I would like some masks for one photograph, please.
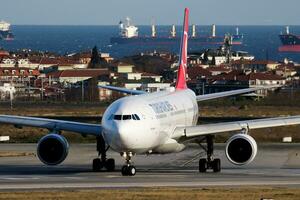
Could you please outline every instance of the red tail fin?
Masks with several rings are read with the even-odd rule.
[[[177,75],[176,89],[179,90],[185,89],[187,88],[186,81],[187,55],[187,50],[188,36],[188,32],[189,24],[188,26],[189,9],[187,8],[185,8],[184,21],[183,25],[183,29],[181,41],[181,46],[179,63],[179,67]]]

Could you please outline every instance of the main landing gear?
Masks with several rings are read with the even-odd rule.
[[[134,155],[130,152],[129,153],[125,152],[120,154],[122,155],[121,156],[125,157],[126,161],[126,162],[125,166],[124,164],[121,170],[123,176],[134,176],[136,174],[136,170],[135,166],[132,165],[131,157]]]
[[[102,170],[102,168],[104,168],[108,171],[114,171],[115,169],[115,160],[110,158],[111,159],[107,159],[106,157],[106,153],[109,148],[108,146],[107,148],[104,140],[102,136],[98,136],[100,137],[97,137],[97,144],[98,158],[95,158],[93,161],[93,171],[98,172]]]
[[[214,173],[215,172],[220,172],[221,170],[221,160],[216,158],[215,160],[213,156],[214,148],[214,136],[213,136],[210,135],[205,137],[207,145],[207,147],[206,148],[199,143],[199,144],[206,152],[207,156],[206,160],[205,158],[200,159],[199,162],[199,172],[203,173],[207,171],[207,169],[212,169]]]

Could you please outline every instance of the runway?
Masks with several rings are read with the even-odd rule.
[[[194,146],[180,153],[164,155],[138,155],[133,158],[137,171],[136,177],[123,177],[119,171],[124,161],[118,153],[108,151],[108,156],[116,159],[117,171],[113,172],[92,172],[91,167],[92,159],[98,154],[95,150],[95,144],[77,144],[71,146],[69,155],[65,162],[59,166],[51,167],[43,165],[35,156],[13,157],[4,157],[0,158],[0,190],[39,189],[90,188],[113,188],[146,187],[171,186],[179,187],[230,186],[245,186],[252,185],[256,186],[263,185],[293,187],[300,187],[300,144],[269,144],[259,145],[259,149],[258,154],[254,162],[247,166],[240,167],[230,164],[227,160],[224,152],[225,146],[221,144],[216,145],[215,157],[221,158],[222,162],[222,169],[221,173],[208,172],[203,174],[198,172],[198,162],[199,156],[204,155],[198,147]],[[27,152],[35,152],[36,145],[32,144],[0,144],[0,151]]]

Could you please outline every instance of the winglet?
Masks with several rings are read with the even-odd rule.
[[[187,88],[186,80],[187,56],[187,50],[188,36],[188,32],[189,24],[188,26],[189,9],[187,8],[185,8],[184,19],[182,36],[181,40],[180,55],[178,72],[177,73],[176,90],[182,90]]]

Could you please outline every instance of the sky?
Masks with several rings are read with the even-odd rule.
[[[215,24],[220,25],[300,25],[300,0],[0,0],[0,20],[3,19],[15,25],[116,25],[119,21],[127,16],[131,18],[134,24],[139,25],[149,25],[153,21],[159,25],[181,24],[183,16],[183,11],[185,7],[190,8],[190,22],[194,24],[205,25]]]

